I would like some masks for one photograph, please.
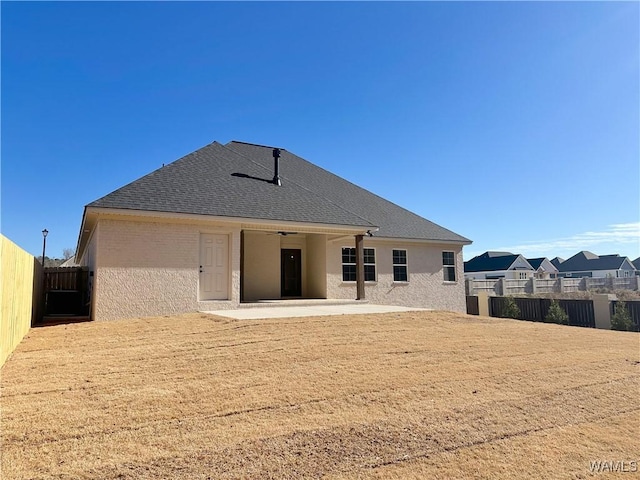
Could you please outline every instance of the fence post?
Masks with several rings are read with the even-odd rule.
[[[560,277],[560,293],[565,293],[565,277]]]
[[[595,319],[595,328],[611,330],[611,317],[610,302],[616,300],[617,298],[615,294],[593,294],[593,303]]]
[[[500,294],[501,296],[505,296],[507,291],[506,280],[506,278],[502,277],[504,278],[500,278],[499,282],[500,286]]]
[[[490,316],[489,313],[490,308],[489,307],[489,296],[488,292],[484,291],[479,291],[477,294],[478,304],[479,316]]]
[[[537,291],[537,287],[536,283],[537,279],[535,277],[531,277],[530,279],[531,283],[531,293],[535,295]]]

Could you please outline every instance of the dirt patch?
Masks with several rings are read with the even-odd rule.
[[[587,329],[437,312],[408,312],[387,314],[235,321],[203,314],[47,327],[32,330],[1,371],[2,478],[149,478],[523,478],[590,478],[590,461],[640,461],[640,406],[636,400],[640,385],[640,348],[638,334]]]

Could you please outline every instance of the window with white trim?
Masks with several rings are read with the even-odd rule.
[[[342,247],[342,269],[343,281],[348,282],[356,282],[356,249],[351,247]],[[376,277],[375,254],[375,249],[371,248],[363,248],[364,258],[364,280],[367,282],[376,282]]]
[[[407,254],[406,250],[397,249],[393,249],[392,253],[393,271],[393,278],[394,282],[408,282]]]
[[[442,251],[443,275],[445,282],[456,282],[456,265],[455,252],[449,251]]]

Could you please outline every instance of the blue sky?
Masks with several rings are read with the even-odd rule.
[[[584,248],[598,254],[620,253],[634,259],[640,256],[640,5],[636,2],[326,3],[8,2],[1,2],[2,52],[1,103],[1,233],[35,255],[41,254],[43,228],[49,229],[47,255],[60,256],[64,247],[75,248],[84,205],[153,170],[211,142],[237,140],[282,147],[474,241],[465,251],[465,260],[488,250],[509,250],[529,256],[567,257]]]

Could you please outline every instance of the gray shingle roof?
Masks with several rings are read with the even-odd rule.
[[[621,268],[627,257],[622,257],[616,254],[610,255],[599,256],[587,251],[581,251],[563,262],[557,267],[560,273],[571,272],[579,272],[605,270],[616,270]]]
[[[550,262],[558,269],[560,264],[564,262],[566,260],[560,257],[554,257]]]
[[[539,268],[542,263],[546,258],[547,257],[541,257],[539,258],[530,258],[532,259],[527,258],[527,260],[532,267],[536,270]]]
[[[470,273],[474,272],[497,271],[507,270],[515,261],[520,255],[507,252],[495,252],[489,251],[475,257],[464,263],[464,272]]]
[[[471,243],[467,239],[433,223],[339,177],[283,149],[280,161],[281,187],[271,183],[273,176],[273,148],[232,141],[226,145],[214,142],[115,191],[89,204],[88,207],[128,209],[159,212],[181,213],[337,225],[344,225],[380,229],[376,236]]]
[[[283,149],[281,160],[280,172],[283,179],[283,185],[291,181],[304,186],[315,193],[359,216],[367,219],[379,227],[379,231],[375,233],[376,237],[419,239],[439,241],[471,243],[468,239],[419,216],[312,163]],[[231,141],[226,146],[267,168],[273,169],[272,148],[242,142]]]
[[[272,168],[267,169],[228,149],[219,143],[214,142],[115,191],[87,205],[93,207],[131,209],[149,211],[194,214],[301,222],[306,222],[373,227],[367,220],[291,182],[278,187],[269,181],[273,178]]]

